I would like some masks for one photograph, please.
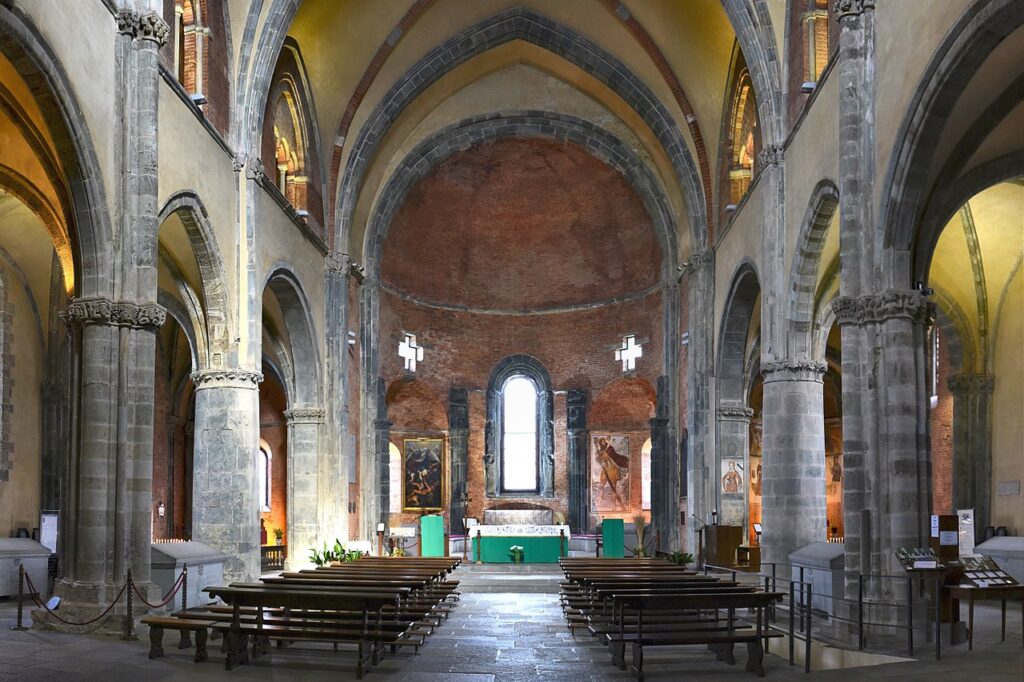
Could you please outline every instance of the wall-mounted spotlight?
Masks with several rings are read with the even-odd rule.
[[[162,501],[158,503],[157,512],[159,518],[164,518],[166,514],[166,509],[165,505]]]
[[[816,82],[812,81],[802,82],[800,89],[801,94],[809,94],[813,92],[816,88]]]
[[[356,333],[350,329],[347,333],[348,335],[348,345],[353,346],[356,344]]]
[[[934,295],[934,289],[928,287],[926,283],[921,281],[919,281],[914,283],[914,289],[921,293],[924,296],[928,297]]]
[[[198,92],[190,95],[190,98],[193,103],[198,106],[207,105],[208,101],[204,94]]]

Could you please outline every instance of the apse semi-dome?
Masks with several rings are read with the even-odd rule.
[[[620,173],[576,144],[534,139],[509,139],[486,143],[452,155],[430,171],[410,191],[393,220],[383,246],[382,277],[385,286],[423,302],[492,310],[548,310],[595,303],[642,293],[658,285],[662,254],[650,217],[635,190]]]

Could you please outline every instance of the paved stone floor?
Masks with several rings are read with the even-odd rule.
[[[441,680],[453,682],[576,681],[632,679],[609,664],[607,651],[587,635],[571,636],[564,624],[556,594],[466,593],[448,621],[429,640],[418,656],[408,652],[389,657],[363,679],[373,682],[421,682]],[[197,665],[191,662],[190,653],[165,646],[168,656],[151,662],[147,657],[148,640],[142,627],[139,642],[124,642],[116,639],[37,632],[12,632],[15,612],[11,602],[0,600],[0,682],[48,680],[71,682],[82,680],[112,680],[117,682],[232,679],[287,680],[354,679],[351,656],[324,648],[281,651],[230,672],[223,671],[220,655],[211,651],[211,661]],[[967,653],[966,645],[945,648],[944,661],[936,663],[929,650],[921,650],[921,660],[888,665],[805,674],[778,657],[766,656],[767,679],[784,680],[968,680],[972,682],[1021,682],[1024,678],[1024,664],[1019,609],[1013,609],[1008,619],[1008,642],[999,643],[998,608],[976,606],[979,625],[973,652]],[[737,647],[737,666],[720,663],[699,647],[652,650],[645,658],[645,671],[650,680],[750,680],[757,679],[744,671],[745,647]]]

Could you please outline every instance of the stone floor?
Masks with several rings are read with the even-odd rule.
[[[555,593],[496,593],[467,591],[448,621],[431,637],[418,656],[408,652],[389,657],[364,678],[369,681],[512,682],[518,680],[576,681],[633,679],[610,665],[606,650],[585,633],[572,637],[565,626]],[[353,679],[353,656],[307,645],[271,655],[228,673],[224,671],[219,654],[212,652],[211,661],[197,665],[191,662],[191,653],[166,646],[167,657],[152,661],[147,658],[147,638],[142,627],[139,642],[41,632],[11,632],[15,614],[13,602],[0,600],[0,682],[48,680],[71,682],[82,680],[138,681],[240,679],[277,680]],[[778,657],[766,656],[767,679],[785,680],[796,679],[841,681],[864,680],[969,680],[973,682],[1021,682],[1024,678],[1024,651],[1019,608],[1010,609],[1007,642],[999,643],[998,607],[976,606],[977,631],[973,653],[964,645],[944,648],[943,660],[936,663],[930,649],[922,648],[920,661],[805,674]],[[737,666],[720,663],[701,647],[653,649],[645,655],[645,676],[652,680],[756,680],[744,670],[745,647],[737,647]]]

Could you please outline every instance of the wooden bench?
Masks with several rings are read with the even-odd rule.
[[[144,616],[141,622],[149,627],[150,645],[149,658],[152,659],[164,656],[163,643],[164,630],[175,630],[181,632],[181,637],[178,648],[183,649],[191,647],[191,642],[188,637],[190,633],[195,632],[195,645],[196,649],[194,660],[197,663],[207,660],[207,630],[210,626],[210,622],[203,620],[164,616]]]
[[[398,593],[347,593],[341,590],[323,589],[280,589],[269,586],[228,586],[204,588],[212,597],[219,598],[232,607],[230,622],[215,622],[213,627],[225,633],[225,666],[228,671],[249,660],[248,639],[253,638],[253,657],[269,655],[269,640],[281,640],[289,642],[318,641],[355,644],[357,648],[356,677],[360,680],[368,666],[379,662],[384,645],[392,644],[402,636],[403,630],[379,630],[374,626],[382,620],[381,613],[386,607],[401,608]],[[297,611],[352,613],[359,615],[358,626],[329,627],[323,620],[316,622],[290,613],[281,623],[275,616],[267,617],[266,609]],[[242,607],[254,608],[255,612],[252,622],[242,618]],[[406,629],[413,624],[409,620]]]
[[[748,652],[747,671],[764,677],[762,642],[767,638],[782,636],[768,628],[765,618],[765,608],[783,599],[783,593],[771,592],[735,592],[676,594],[655,591],[636,594],[614,594],[612,599],[621,619],[619,631],[605,635],[611,647],[613,661],[621,668],[625,667],[624,654],[625,644],[632,645],[631,673],[639,680],[643,680],[643,650],[645,646],[684,645],[706,644],[715,652],[718,659],[734,665],[733,646],[738,643],[746,644]],[[645,624],[646,617],[656,613],[669,613],[715,611],[728,611],[725,621],[672,624]],[[750,609],[756,612],[756,627],[751,627],[738,622],[735,615],[737,609]],[[634,612],[636,619],[636,630],[626,630],[626,612]]]

